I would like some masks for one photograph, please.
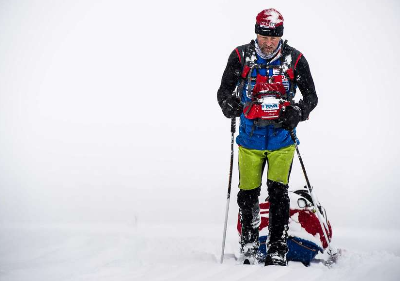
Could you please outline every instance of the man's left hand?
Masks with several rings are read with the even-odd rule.
[[[281,111],[280,122],[282,124],[282,128],[283,128],[290,131],[297,127],[297,126],[301,119],[302,112],[299,106],[295,105],[288,105],[290,106],[286,106],[285,110]]]

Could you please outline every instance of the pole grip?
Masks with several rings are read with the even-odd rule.
[[[234,117],[232,118],[231,119],[231,133],[233,133],[233,135],[236,131],[236,118]]]

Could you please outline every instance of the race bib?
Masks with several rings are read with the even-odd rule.
[[[261,106],[263,111],[274,111],[279,110],[279,108],[280,100],[275,97],[271,97],[273,96],[269,97],[263,97],[262,99]]]
[[[262,117],[260,118],[265,119],[275,119],[279,117],[280,111],[280,99],[277,98],[273,96],[266,96],[262,98],[261,104],[261,108],[264,113]]]

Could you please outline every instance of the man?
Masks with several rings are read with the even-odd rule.
[[[255,263],[259,245],[259,234],[258,229],[260,222],[258,199],[262,182],[262,175],[266,164],[268,165],[267,174],[267,182],[270,206],[269,219],[269,232],[267,244],[267,254],[264,265],[287,265],[286,255],[288,250],[287,243],[287,236],[289,212],[288,184],[295,148],[290,132],[295,130],[299,122],[307,120],[310,112],[314,109],[318,101],[314,84],[307,61],[301,53],[288,45],[282,40],[284,19],[276,9],[266,9],[259,13],[256,18],[255,31],[257,38],[248,44],[237,47],[230,55],[217,95],[218,102],[226,118],[240,117],[239,134],[236,139],[239,149],[239,190],[237,198],[239,208],[241,227],[241,261],[245,264],[251,264]],[[301,92],[303,98],[297,103],[293,100],[297,86]]]

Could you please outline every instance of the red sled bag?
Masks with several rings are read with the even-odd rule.
[[[319,212],[324,219],[323,224],[327,234],[332,239],[332,230],[330,222],[328,221],[325,209],[317,202],[317,207],[313,206],[311,197],[307,189],[301,189],[289,192],[290,204],[290,214],[288,236],[288,246],[287,261],[301,261],[305,266],[309,266],[312,261],[319,252],[323,253],[328,246],[316,213]],[[260,212],[261,222],[259,228],[259,241],[260,243],[258,256],[260,263],[264,261],[267,250],[268,229],[269,221],[269,203],[267,198],[265,202],[260,203]],[[241,229],[240,216],[238,216],[237,230],[241,235]]]

